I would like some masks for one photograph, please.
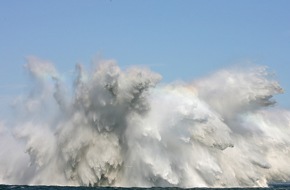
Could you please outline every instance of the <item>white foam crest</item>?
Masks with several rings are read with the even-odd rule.
[[[147,69],[135,67],[122,71],[113,60],[101,60],[93,71],[87,72],[82,65],[77,65],[71,93],[52,64],[37,58],[29,58],[26,68],[35,82],[31,92],[17,100],[14,121],[0,123],[0,143],[6,145],[0,152],[0,182],[11,184],[79,185],[136,186],[140,187],[157,186],[199,187],[266,186],[268,181],[285,181],[290,179],[290,172],[287,168],[289,160],[290,111],[275,107],[272,96],[284,92],[278,83],[270,77],[265,67],[260,67],[225,69],[202,79],[196,80],[190,84],[169,84],[157,85],[161,79],[160,75]]]

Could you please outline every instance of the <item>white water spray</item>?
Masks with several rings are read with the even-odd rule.
[[[157,85],[161,79],[160,75],[146,69],[132,68],[122,71],[113,60],[101,61],[93,72],[86,72],[81,65],[77,65],[75,71],[76,75],[71,93],[52,64],[31,57],[25,67],[34,81],[34,86],[28,96],[17,99],[14,120],[0,122],[0,183],[11,184],[79,185],[134,186],[142,187],[159,186],[200,187],[265,186],[270,181],[286,181],[290,179],[290,111],[274,107],[272,96],[283,91],[277,82],[273,81],[263,66],[245,69],[231,69],[219,71],[209,77],[194,81],[189,84],[181,83]]]

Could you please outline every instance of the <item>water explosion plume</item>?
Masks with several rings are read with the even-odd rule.
[[[203,79],[196,80],[191,83],[158,84],[161,79],[160,75],[149,70],[135,67],[122,71],[113,60],[101,61],[92,72],[88,72],[80,65],[76,66],[73,87],[68,87],[52,64],[35,58],[29,58],[25,67],[33,81],[33,87],[28,95],[17,99],[15,105],[15,115],[12,121],[1,121],[0,126],[0,183],[15,184],[77,185],[136,186],[140,187],[161,186],[198,187],[266,186],[268,181],[285,181],[290,179],[290,137],[290,111],[274,106],[273,96],[283,91],[279,84],[271,78],[265,67],[258,66],[245,69],[223,69]]]

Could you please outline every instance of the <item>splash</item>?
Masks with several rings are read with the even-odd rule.
[[[147,69],[135,67],[122,71],[113,60],[102,60],[91,72],[87,72],[81,65],[76,65],[74,81],[72,87],[66,85],[57,71],[51,63],[35,58],[29,58],[25,67],[33,82],[33,87],[28,95],[17,99],[15,105],[15,115],[12,121],[0,123],[0,140],[1,146],[0,155],[0,183],[11,184],[26,184],[104,186],[136,186],[140,187],[163,186],[196,187],[266,186],[268,181],[286,181],[290,179],[290,171],[288,167],[290,162],[290,112],[274,106],[273,96],[283,92],[278,83],[271,78],[265,67],[254,67],[245,69],[237,68],[221,70],[205,78],[188,83],[158,84],[162,76]]]

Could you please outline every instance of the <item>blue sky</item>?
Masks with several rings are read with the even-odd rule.
[[[218,1],[210,0],[142,0],[60,0],[29,0],[25,1],[9,0],[0,2],[0,105],[10,100],[23,89],[25,78],[23,67],[25,63],[25,57],[32,55],[53,62],[58,70],[65,73],[73,69],[77,62],[88,64],[96,55],[100,54],[105,58],[111,58],[116,59],[121,67],[126,67],[130,65],[147,65],[153,70],[162,74],[164,83],[179,80],[189,81],[217,70],[235,64],[242,64],[250,62],[261,65],[267,65],[276,75],[277,79],[285,90],[285,94],[278,97],[279,104],[290,108],[289,92],[290,92],[290,0],[222,0]]]

